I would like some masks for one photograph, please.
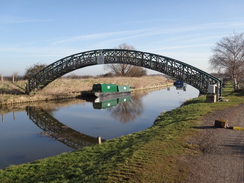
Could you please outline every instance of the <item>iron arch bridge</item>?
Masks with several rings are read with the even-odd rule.
[[[216,85],[218,94],[221,96],[222,92],[222,82],[217,78],[195,67],[180,61],[167,57],[151,53],[144,52],[135,50],[115,49],[100,49],[96,50],[87,51],[71,55],[61,59],[49,65],[37,73],[29,81],[25,92],[29,93],[35,89],[41,89],[59,77],[74,70],[89,66],[100,64],[128,64],[142,67],[151,69],[165,74],[191,85],[196,88],[202,93],[207,93],[209,85]]]

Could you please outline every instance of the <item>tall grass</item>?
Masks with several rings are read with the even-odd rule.
[[[164,85],[173,81],[168,81],[165,77],[161,76],[145,76],[143,77],[120,77],[102,78],[104,77],[99,78],[77,79],[68,79],[64,78],[56,79],[43,89],[32,95],[29,96],[24,94],[25,85],[27,81],[20,81],[13,83],[9,81],[0,82],[0,104],[10,104],[15,103],[28,102],[48,100],[61,99],[66,98],[75,97],[80,94],[80,91],[91,90],[93,84],[98,83],[114,83],[120,85],[129,85],[133,88],[137,89],[146,88],[151,88]]]
[[[119,77],[103,78],[105,77],[97,78],[77,79],[58,79],[54,81],[40,92],[40,94],[50,94],[63,93],[74,92],[78,92],[91,89],[93,84],[98,83],[114,83],[120,85],[130,85],[131,88],[136,88],[134,89],[143,88],[147,88],[151,87],[165,84],[168,82],[166,78],[162,76],[145,76],[141,77]]]

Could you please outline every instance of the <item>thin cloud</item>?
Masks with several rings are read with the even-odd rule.
[[[137,34],[138,33],[144,31],[142,30],[136,30],[132,31],[126,31],[112,32],[102,33],[92,34],[77,36],[69,38],[54,42],[55,43],[51,43],[54,45],[61,44],[69,42],[81,41],[86,40],[100,39],[116,36],[133,35]]]
[[[29,23],[47,22],[53,21],[49,19],[41,19],[29,18],[23,17],[11,16],[1,15],[0,18],[0,23],[5,24],[14,24]]]
[[[66,39],[60,40],[52,43],[52,45],[56,45],[68,43],[72,42],[83,41],[92,40],[97,39],[95,40],[102,39],[107,39],[104,41],[109,41],[113,42],[116,40],[132,39],[146,37],[161,35],[168,34],[179,34],[187,32],[191,32],[201,30],[209,30],[223,27],[223,28],[235,26],[244,26],[244,23],[240,22],[224,22],[220,23],[212,23],[206,24],[192,25],[180,26],[176,26],[172,28],[165,28],[159,27],[140,30],[130,30],[126,31],[110,32],[91,34],[84,35],[71,37]]]
[[[239,26],[237,27],[242,27],[244,26],[244,22],[215,22],[217,23],[213,23],[203,24],[200,26],[206,29],[209,29],[222,28],[230,27],[234,27]]]
[[[125,21],[127,22],[122,22],[121,25],[130,25],[141,24],[156,23],[154,22],[159,23],[171,22],[174,20],[167,18],[163,19],[157,18],[158,19],[154,19],[140,20],[139,21],[137,20],[138,21],[133,20]]]
[[[63,48],[45,47],[5,47],[0,47],[0,57],[50,57],[57,56],[55,57],[60,58],[77,53],[81,52],[83,51],[79,49],[69,48]],[[11,54],[14,53],[16,54]]]
[[[163,47],[158,49],[154,49],[154,51],[158,51],[169,50],[181,49],[195,47],[202,47],[211,46],[208,44],[195,44],[191,45],[188,45],[174,46]]]
[[[52,45],[55,45],[67,43],[79,41],[89,40],[100,39],[107,39],[106,42],[112,42],[120,40],[125,40],[139,38],[143,37],[147,37],[164,34],[173,33],[178,33],[190,31],[196,28],[187,27],[181,28],[179,30],[178,26],[177,28],[169,29],[163,29],[159,28],[149,29],[140,30],[124,31],[112,32],[102,33],[92,34],[77,36],[65,39],[58,41],[52,43]]]

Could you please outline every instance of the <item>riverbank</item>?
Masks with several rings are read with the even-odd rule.
[[[87,147],[77,151],[67,153],[26,164],[17,166],[11,166],[4,170],[0,170],[0,182],[143,182],[180,182],[186,179],[191,171],[189,165],[181,158],[187,156],[195,156],[201,154],[201,148],[196,144],[188,142],[195,135],[200,131],[196,128],[202,125],[201,118],[206,115],[212,114],[217,110],[224,109],[244,103],[244,95],[239,93],[232,93],[228,91],[223,93],[229,102],[205,103],[205,95],[187,102],[179,108],[168,112],[162,113],[155,121],[153,126],[143,131],[113,139],[92,147]]]
[[[136,91],[146,89],[151,89],[155,88],[162,87],[172,86],[172,80],[169,80],[163,76],[145,76],[143,77],[113,77],[109,78],[99,77],[94,77],[83,79],[71,79],[63,78],[55,80],[42,90],[37,93],[30,95],[24,94],[25,85],[28,81],[18,81],[14,83],[8,81],[0,82],[0,105],[7,105],[19,103],[44,101],[65,99],[78,97],[81,91],[91,90],[93,84],[98,83],[114,83],[120,85],[130,85],[131,88]]]

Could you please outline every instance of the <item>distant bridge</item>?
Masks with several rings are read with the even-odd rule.
[[[61,59],[49,65],[37,73],[28,81],[28,85],[25,92],[29,93],[35,89],[42,89],[50,83],[59,77],[74,70],[89,66],[100,64],[128,64],[142,67],[154,70],[165,74],[191,85],[196,88],[202,93],[207,93],[208,86],[215,84],[218,89],[217,91],[220,96],[222,95],[222,81],[215,77],[195,67],[180,61],[167,57],[151,53],[133,50],[115,49],[101,49],[95,50],[87,51],[71,55]]]

